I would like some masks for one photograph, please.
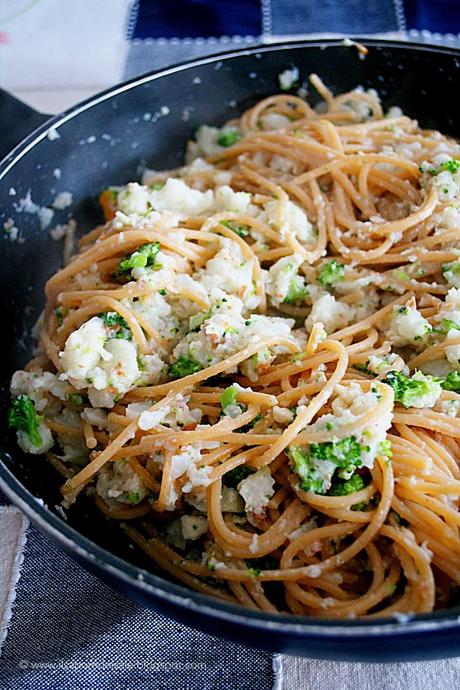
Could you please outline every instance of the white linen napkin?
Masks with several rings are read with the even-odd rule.
[[[94,87],[101,89],[120,80],[127,50],[127,31],[134,0],[64,0],[43,0],[39,2],[28,2],[24,0],[0,0],[0,25],[2,36],[0,43],[0,83],[3,88],[15,92],[32,89],[69,89]]]
[[[460,683],[460,658],[410,663],[368,663],[332,662],[320,660],[312,660],[276,654],[273,661],[274,677],[273,690],[458,690]]]
[[[20,576],[20,570],[24,555],[24,548],[26,541],[26,531],[29,523],[27,518],[16,508],[9,506],[0,506],[0,652],[8,630],[8,625],[11,618],[13,602],[15,598],[16,586]]]

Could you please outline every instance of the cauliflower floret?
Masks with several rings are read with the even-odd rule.
[[[447,416],[456,417],[460,406],[460,402],[457,400],[450,399],[442,401],[440,406],[443,413],[449,415]]]
[[[106,429],[108,421],[107,412],[101,408],[85,407],[81,414],[81,419],[85,422],[91,425],[96,426],[101,430]]]
[[[369,370],[370,371],[378,375],[385,375],[390,371],[397,370],[405,373],[409,371],[403,359],[395,353],[389,353],[383,356],[370,355],[366,365]]]
[[[211,189],[203,192],[191,188],[182,180],[169,177],[164,186],[159,190],[155,190],[150,193],[151,202],[155,210],[160,211],[167,211],[177,212],[187,217],[200,215],[206,213],[213,205],[214,195]]]
[[[37,432],[41,439],[41,442],[38,446],[33,444],[27,432],[19,429],[16,433],[19,447],[26,453],[37,455],[43,454],[50,450],[54,444],[54,440],[51,432],[45,421],[42,420],[37,428]]]
[[[453,340],[460,338],[460,290],[454,287],[449,290],[442,308],[436,317],[441,326],[447,326],[446,341]],[[445,352],[448,362],[457,367],[460,360],[460,345],[454,345],[446,348]]]
[[[453,345],[445,348],[445,354],[449,363],[458,368],[460,361],[460,345]],[[460,335],[460,330],[456,329],[450,329],[446,336],[446,341],[459,339]]]
[[[247,192],[235,191],[229,186],[225,185],[219,187],[215,190],[213,211],[216,212],[226,211],[244,214],[250,213],[254,209],[250,209],[251,201],[251,194]]]
[[[319,322],[323,323],[325,330],[329,334],[346,327],[353,320],[353,310],[348,304],[337,301],[335,297],[329,293],[325,293],[315,300],[311,311],[305,322],[305,327],[307,331],[311,331],[315,323]]]
[[[452,201],[459,195],[460,189],[460,161],[452,158],[445,153],[440,153],[433,158],[432,163],[425,161],[421,164],[420,169],[425,173],[425,184],[431,184],[437,189],[440,201]]]
[[[278,75],[279,85],[282,90],[288,90],[294,87],[297,83],[299,79],[299,69],[295,66],[291,68],[287,68]]]
[[[70,334],[65,345],[64,351],[59,353],[63,370],[62,380],[68,379],[76,388],[80,389],[87,386],[87,380],[90,376],[90,372],[97,366],[101,358],[106,359],[111,358],[104,348],[107,336],[103,320],[99,317],[95,316],[85,323],[77,330]]]
[[[229,294],[238,296],[249,310],[255,310],[260,303],[260,297],[255,294],[253,281],[254,269],[254,261],[245,259],[238,244],[228,238],[220,238],[221,249],[206,263],[206,267],[194,277],[210,292],[214,288],[219,288]]]
[[[51,393],[56,398],[64,402],[72,393],[73,389],[68,383],[59,380],[56,374],[49,372],[31,372],[20,370],[14,373],[10,385],[10,390],[13,398],[23,394],[31,398],[34,402],[37,412],[41,412],[46,408],[49,403],[49,399],[47,393]]]
[[[441,384],[430,377],[425,376],[421,371],[416,371],[412,377],[412,380],[422,382],[425,384],[421,389],[421,394],[417,396],[413,395],[411,396],[410,405],[411,407],[420,408],[430,408],[434,406],[442,392]]]
[[[122,395],[130,389],[139,375],[139,370],[137,360],[137,350],[135,346],[131,341],[120,339],[111,339],[106,346],[106,350],[110,355],[110,359],[102,360],[99,367],[96,367],[93,371],[93,385],[96,390],[102,390],[108,387],[115,389],[118,396]]]
[[[140,373],[135,385],[153,385],[159,382],[162,377],[166,372],[166,366],[162,359],[156,354],[138,356],[137,360]]]
[[[459,209],[454,206],[447,206],[440,211],[435,217],[437,222],[435,227],[440,227],[445,228],[448,230],[456,230],[460,229],[460,216]]]
[[[359,384],[354,381],[347,385],[340,385],[336,387],[337,396],[331,404],[332,414],[323,415],[313,426],[314,431],[327,429],[336,432],[344,424],[355,422],[356,418],[377,407],[382,399],[381,388],[384,384],[374,384],[369,392],[364,392]],[[381,444],[386,440],[386,434],[392,423],[393,412],[391,408],[382,414],[368,426],[366,426],[354,433],[361,446],[361,457],[362,465],[370,468],[374,465],[375,458],[382,448]],[[394,395],[392,389],[390,395]]]
[[[208,523],[207,518],[200,516],[184,515],[180,517],[180,522],[183,540],[196,540],[208,532]]]
[[[448,284],[456,288],[460,288],[460,261],[456,261],[448,264],[443,264],[443,275]]]
[[[455,199],[458,195],[460,191],[460,180],[447,171],[443,171],[434,177],[432,183],[437,189],[441,201],[450,201]]]
[[[128,463],[123,459],[107,463],[99,470],[97,477],[96,490],[99,496],[104,500],[108,502],[114,499],[120,502],[135,505],[144,499],[148,491],[137,473],[133,471]]]
[[[245,502],[245,508],[246,512],[253,512],[262,516],[265,512],[265,508],[273,495],[275,482],[268,467],[265,467],[250,475],[239,483],[237,488],[239,493],[243,498]]]
[[[292,303],[306,296],[307,291],[304,280],[298,273],[299,268],[303,262],[302,257],[295,255],[283,257],[273,264],[265,275],[266,292],[270,297],[273,305],[278,306],[283,302]]]
[[[241,300],[225,293],[218,289],[212,289],[211,294],[211,313],[201,324],[199,331],[190,333],[174,348],[173,357],[175,361],[182,357],[191,358],[203,367],[207,367],[244,348],[255,342],[262,341],[276,335],[290,337],[294,320],[275,317],[268,317],[254,314],[246,320],[241,314],[243,306]],[[271,362],[277,353],[285,352],[285,348],[276,346],[272,352],[268,351],[267,358]],[[256,356],[262,356],[265,350]]]
[[[289,118],[282,114],[274,112],[268,112],[260,117],[260,122],[261,128],[264,130],[274,130],[283,129],[289,126],[290,122]]]
[[[180,452],[172,456],[171,461],[171,471],[172,479],[174,480],[185,475],[187,480],[183,485],[181,491],[186,494],[190,493],[194,488],[208,486],[211,481],[209,477],[211,470],[209,466],[197,467],[197,463],[201,457],[200,449],[194,444],[180,447]],[[166,506],[166,510],[170,511],[175,509],[175,505],[179,495],[173,484]]]
[[[135,301],[126,301],[126,305],[135,312],[141,315],[159,335],[167,340],[171,340],[175,338],[179,332],[180,326],[179,320],[172,312],[172,308],[163,295],[158,292],[142,295]]]
[[[140,185],[136,182],[131,182],[118,193],[117,200],[117,207],[124,214],[129,215],[134,213],[143,214],[149,210],[149,198],[150,190],[146,187]]]
[[[199,156],[211,156],[219,153],[223,151],[225,147],[235,143],[239,135],[238,131],[235,127],[231,127],[226,125],[220,129],[212,126],[203,125],[198,128],[196,135],[196,142],[189,142],[187,159],[190,160]]]
[[[270,200],[264,205],[264,210],[259,216],[260,220],[276,228],[280,233],[282,239],[289,234],[294,235],[301,243],[312,244],[315,242],[315,234],[313,228],[304,211],[292,201]]]
[[[410,306],[409,304],[401,307],[394,307],[392,315],[390,329],[387,334],[388,339],[396,346],[410,345],[415,346],[423,346],[423,342],[427,334],[431,332],[432,328],[428,321],[422,316],[415,306]]]

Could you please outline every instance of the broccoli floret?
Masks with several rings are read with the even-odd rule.
[[[324,494],[328,487],[328,479],[320,472],[321,462],[329,463],[329,467],[335,465],[338,469],[338,476],[348,479],[355,469],[362,465],[361,453],[370,449],[366,446],[361,446],[354,435],[340,440],[311,445],[304,451],[297,447],[291,446],[288,452],[292,462],[292,469],[297,473],[301,480],[300,486],[302,490],[319,494]]]
[[[369,369],[367,365],[369,364],[369,360],[367,360],[367,362],[363,364],[359,363],[357,363],[353,364],[353,368],[361,372],[367,374],[365,375],[375,376],[376,374]]]
[[[156,181],[149,185],[152,190],[157,191],[161,190],[165,186],[165,182],[163,181]]]
[[[421,168],[421,172],[428,172],[430,175],[434,176],[444,171],[448,171],[449,173],[454,174],[458,172],[460,168],[460,161],[452,158],[448,160],[435,167],[431,167],[425,170]]]
[[[345,481],[339,481],[335,482],[331,489],[330,494],[333,496],[343,496],[351,494],[361,490],[365,487],[365,483],[363,479],[360,475],[355,473],[351,478]]]
[[[362,461],[361,456],[363,451],[368,452],[369,446],[362,446],[358,441],[354,435],[340,440],[309,445],[309,451],[312,458],[332,462],[340,469],[339,476],[350,473],[356,468],[362,466]]]
[[[237,388],[233,385],[224,390],[220,397],[220,401],[222,409],[224,410],[231,405],[235,404],[237,397]]]
[[[237,130],[231,129],[224,129],[217,138],[217,145],[224,147],[229,147],[236,143],[239,139],[241,135]]]
[[[239,483],[245,479],[255,471],[245,465],[241,465],[236,467],[225,474],[222,479],[223,483],[226,487],[232,488],[236,488]]]
[[[386,456],[387,458],[391,458],[393,454],[391,447],[391,441],[387,439],[383,441],[382,441],[378,444],[377,453],[377,455],[382,456]]]
[[[227,228],[231,230],[241,237],[245,237],[249,234],[249,230],[247,226],[242,225],[238,225],[232,221],[220,221],[220,224]]]
[[[460,283],[460,261],[449,263],[442,265],[442,270],[444,277],[448,283],[456,287],[458,287]]]
[[[434,331],[442,334],[446,334],[451,330],[460,330],[460,325],[458,324],[454,321],[450,319],[443,319],[438,327],[439,328],[433,329]]]
[[[128,273],[135,268],[153,267],[157,268],[161,268],[161,264],[156,264],[156,259],[157,255],[160,250],[160,242],[154,242],[142,245],[137,250],[120,261],[119,266],[117,271],[117,275],[122,275]]]
[[[295,276],[290,282],[287,294],[283,302],[289,304],[294,304],[300,300],[304,299],[309,294],[308,289],[304,284],[303,280],[301,276]]]
[[[402,403],[407,408],[412,406],[421,408],[433,406],[441,392],[441,388],[440,379],[429,375],[425,375],[419,371],[415,372],[414,376],[409,377],[399,372],[393,371],[388,373],[384,382],[393,388],[394,392],[395,401]]]
[[[258,577],[263,570],[273,570],[278,569],[279,565],[276,559],[269,556],[265,556],[265,557],[253,559],[246,559],[245,562],[248,569],[254,577]]]
[[[76,394],[71,394],[67,396],[68,401],[72,404],[75,405],[81,405],[85,402],[85,398],[82,394],[74,393]]]
[[[109,338],[122,339],[128,340],[132,339],[132,332],[124,318],[116,312],[104,312],[99,315],[103,321],[105,326],[109,329]]]
[[[173,363],[169,369],[169,376],[175,379],[184,377],[190,375],[199,371],[203,368],[200,363],[191,357],[182,356],[174,363]]]
[[[345,266],[334,259],[324,264],[320,271],[318,275],[318,282],[324,287],[328,286],[328,285],[332,286],[339,282],[344,281],[345,271]]]
[[[310,456],[307,451],[305,454],[300,448],[293,446],[289,448],[288,453],[291,459],[291,466],[293,470],[300,478],[300,488],[307,492],[319,494],[324,494],[327,488],[325,479],[320,474],[317,468],[312,465]]]
[[[460,392],[460,371],[455,371],[448,374],[440,383],[441,387],[445,390],[456,392]]]
[[[63,324],[64,318],[68,315],[69,311],[68,307],[58,306],[54,311],[57,321],[58,327],[59,327]]]
[[[124,502],[126,502],[133,505],[139,503],[140,499],[140,495],[138,492],[130,491],[131,492],[126,492],[123,497]]]
[[[14,399],[8,413],[8,427],[26,432],[31,442],[34,446],[39,447],[42,443],[42,439],[38,430],[43,417],[37,414],[34,401],[26,395],[20,395]]]

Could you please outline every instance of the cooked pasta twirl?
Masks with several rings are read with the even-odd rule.
[[[37,357],[12,376],[9,421],[24,452],[45,455],[63,477],[63,506],[69,506],[85,491],[160,568],[195,590],[256,609],[335,618],[429,611],[455,605],[460,587],[460,418],[460,150],[456,141],[436,131],[426,131],[395,107],[385,114],[376,92],[359,89],[334,97],[315,74],[310,79],[324,101],[318,108],[289,93],[266,98],[221,128],[204,125],[188,145],[186,165],[174,171],[146,171],[143,181],[104,190],[100,197],[106,222],[81,238],[79,250],[65,267],[49,279]]]

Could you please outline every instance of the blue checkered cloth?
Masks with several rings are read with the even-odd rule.
[[[220,640],[172,621],[127,600],[77,565],[31,527],[11,623],[0,664],[0,687],[10,690],[87,690],[136,690],[146,688],[158,690],[215,690],[222,688],[245,690],[267,690],[273,686],[272,660],[270,654]],[[125,72],[127,78],[180,61],[243,45],[251,45],[275,36],[294,36],[298,34],[396,34],[412,39],[459,46],[460,11],[459,0],[341,0],[239,0],[175,0],[141,0],[134,5],[129,30],[130,43]]]

